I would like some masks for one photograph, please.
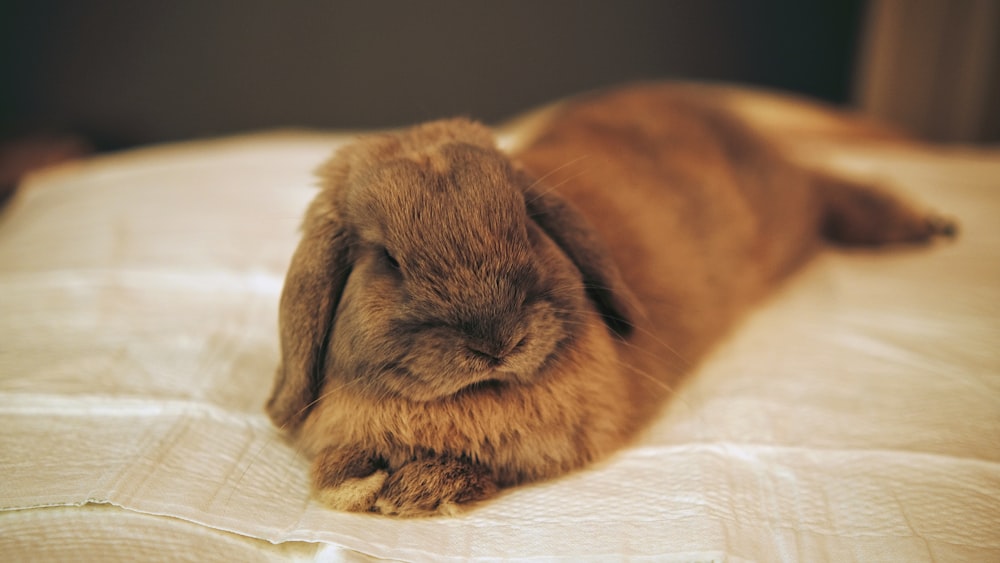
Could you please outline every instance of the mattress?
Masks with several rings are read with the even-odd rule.
[[[757,309],[680,385],[662,413],[638,441],[602,463],[554,480],[516,488],[462,516],[409,520],[330,511],[310,498],[307,461],[274,430],[262,410],[278,359],[277,302],[304,208],[315,192],[312,170],[350,136],[293,130],[142,149],[66,165],[32,177],[0,215],[0,550],[6,560],[370,561],[999,561],[1000,549],[1000,149],[829,147],[819,155],[826,164],[847,173],[876,175],[962,223],[958,239],[923,249],[886,252],[824,252]]]

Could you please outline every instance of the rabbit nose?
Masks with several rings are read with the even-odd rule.
[[[485,360],[493,367],[499,366],[514,352],[523,345],[526,339],[525,336],[516,335],[511,337],[501,338],[496,337],[490,338],[471,338],[467,341],[466,345],[469,351],[474,355]]]
[[[471,351],[473,355],[486,360],[492,366],[500,365],[509,352],[508,347],[498,342],[487,340],[472,340],[467,343],[467,348]]]
[[[466,346],[472,355],[481,359],[485,360],[490,367],[498,367],[503,361],[502,352],[497,351],[495,347],[488,345],[483,345],[486,343],[471,343]]]

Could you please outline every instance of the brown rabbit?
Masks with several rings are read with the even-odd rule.
[[[443,121],[362,139],[342,149],[319,171],[324,186],[307,211],[301,242],[293,257],[280,303],[281,362],[267,410],[275,424],[294,435],[314,459],[313,478],[318,498],[333,508],[408,516],[455,512],[464,504],[490,497],[503,487],[563,474],[618,450],[657,412],[671,385],[731,326],[738,316],[820,248],[823,240],[852,245],[922,242],[953,230],[950,224],[920,212],[873,186],[844,180],[797,165],[742,117],[728,89],[650,84],[577,98],[550,112],[522,148],[509,155],[499,151],[489,128],[463,119]]]

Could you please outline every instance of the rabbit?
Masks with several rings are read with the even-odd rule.
[[[689,372],[752,304],[764,297],[827,243],[856,246],[922,243],[955,233],[954,223],[923,211],[873,184],[840,178],[795,162],[737,107],[732,89],[655,83],[632,85],[571,99],[552,108],[519,147],[501,152],[491,128],[463,117],[436,121],[399,131],[365,136],[339,150],[317,171],[322,187],[308,208],[279,303],[281,361],[266,409],[273,423],[291,436],[311,459],[315,497],[330,508],[407,517],[459,513],[508,487],[561,475],[605,458],[628,444],[657,413],[678,378]],[[841,124],[849,119],[818,106],[813,111]],[[863,136],[883,133],[857,126]]]

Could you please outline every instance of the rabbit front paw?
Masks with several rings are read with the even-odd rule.
[[[313,478],[316,498],[325,505],[336,510],[358,512],[369,511],[388,477],[384,462],[380,458],[362,450],[346,447],[329,447],[322,451],[316,458],[313,465]]]
[[[414,460],[405,464],[388,476],[374,504],[374,509],[382,514],[403,517],[413,517],[437,515],[454,515],[460,512],[463,506],[495,495],[499,488],[493,479],[483,467],[465,460],[451,457],[428,457]]]

